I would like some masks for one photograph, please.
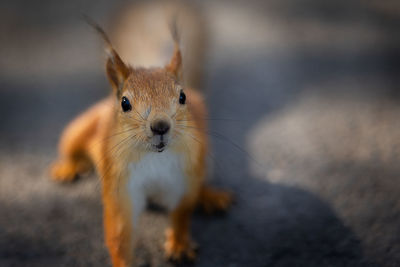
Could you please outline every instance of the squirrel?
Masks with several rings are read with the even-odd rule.
[[[193,261],[196,257],[196,244],[191,240],[190,225],[192,213],[197,206],[203,207],[206,212],[224,211],[232,204],[233,194],[206,185],[208,142],[207,134],[206,105],[200,92],[184,86],[182,82],[183,60],[178,40],[173,32],[174,50],[170,61],[164,67],[132,67],[123,61],[103,30],[97,24],[93,25],[103,38],[106,46],[106,74],[113,90],[110,96],[91,107],[71,122],[63,131],[59,145],[59,157],[52,165],[50,171],[53,179],[66,182],[74,180],[78,174],[88,171],[94,166],[101,179],[105,241],[114,267],[129,266],[133,263],[133,248],[136,223],[148,200],[161,204],[168,210],[170,225],[166,231],[165,252],[167,259],[178,262],[185,260]]]

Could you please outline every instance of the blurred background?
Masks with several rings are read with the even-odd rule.
[[[204,86],[210,112],[215,169],[211,183],[233,190],[238,202],[226,216],[212,217],[196,214],[193,224],[193,235],[200,245],[197,266],[400,266],[400,260],[400,34],[400,2],[395,0],[353,0],[319,1],[315,0],[223,1],[193,1],[198,11],[202,10],[208,31]],[[104,55],[101,41],[81,18],[81,12],[90,15],[107,28],[125,1],[86,0],[56,1],[2,0],[0,4],[0,266],[111,266],[103,241],[100,184],[94,174],[65,186],[50,181],[46,167],[55,158],[58,138],[65,124],[89,106],[108,94],[110,89],[104,73]],[[164,213],[152,210],[145,214],[140,223],[140,243],[136,252],[138,264],[144,266],[165,266],[162,249],[163,231],[168,222]]]

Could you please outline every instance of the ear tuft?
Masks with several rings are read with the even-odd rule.
[[[116,90],[118,94],[122,87],[124,82],[128,77],[130,72],[129,67],[125,65],[125,64],[120,57],[113,47],[110,40],[104,30],[93,20],[87,16],[84,16],[84,18],[88,24],[94,28],[104,41],[106,46],[105,49],[107,56],[106,68],[107,76],[114,90]]]
[[[170,25],[170,29],[171,35],[174,41],[174,50],[173,55],[170,61],[166,66],[166,70],[175,76],[178,80],[182,80],[182,57],[179,44],[179,40],[180,38],[178,30],[177,21],[178,18],[176,14],[171,21],[169,27]]]

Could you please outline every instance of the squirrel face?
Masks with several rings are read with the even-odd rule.
[[[118,118],[119,127],[126,130],[132,129],[132,137],[134,146],[142,148],[146,150],[162,152],[167,146],[177,140],[183,134],[175,127],[178,120],[181,131],[184,128],[189,114],[186,107],[186,96],[181,85],[178,82],[180,76],[182,61],[179,47],[176,43],[173,56],[170,62],[163,68],[152,68],[148,69],[140,68],[133,68],[126,65],[109,43],[107,50],[108,57],[106,67],[107,75],[112,87],[117,100],[120,104],[116,105]]]
[[[130,69],[130,73],[125,81],[122,89],[117,95],[117,100],[121,103],[117,106],[118,122],[123,129],[135,128],[138,130],[134,131],[135,145],[148,150],[161,152],[171,143],[178,140],[181,132],[175,127],[178,120],[180,126],[187,117],[186,96],[182,87],[173,75],[169,71],[164,68],[155,68],[153,69]]]

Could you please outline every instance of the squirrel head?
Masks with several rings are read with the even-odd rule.
[[[176,141],[181,137],[186,125],[190,122],[190,114],[187,110],[186,104],[186,96],[181,82],[182,64],[182,57],[177,40],[175,46],[174,51],[169,63],[165,66],[160,68],[134,68],[125,64],[114,48],[103,30],[98,25],[94,24],[95,28],[105,40],[107,56],[106,67],[106,73],[109,81],[113,89],[113,94],[116,101],[115,109],[119,131],[127,131],[132,137],[132,145],[148,150],[161,152],[169,145]]]

